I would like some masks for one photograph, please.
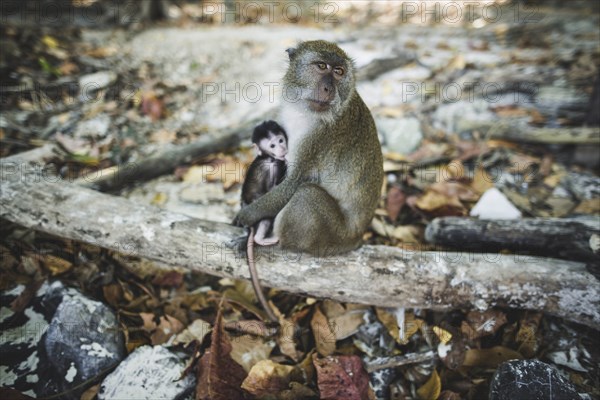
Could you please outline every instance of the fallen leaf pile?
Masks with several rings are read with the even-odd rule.
[[[267,399],[370,399],[385,397],[425,400],[444,399],[481,399],[487,391],[492,374],[500,363],[512,359],[538,358],[558,365],[581,390],[600,396],[595,385],[600,374],[596,364],[600,343],[593,331],[584,331],[560,320],[529,311],[494,309],[464,312],[441,312],[383,308],[293,296],[272,290],[268,295],[280,322],[271,325],[258,305],[249,282],[215,278],[203,275],[186,273],[166,266],[70,241],[63,241],[9,224],[2,229],[6,239],[0,248],[2,255],[0,289],[4,290],[16,283],[26,284],[26,289],[10,306],[15,311],[23,310],[44,279],[59,279],[110,305],[116,310],[129,353],[141,345],[162,345],[186,352],[189,357],[188,373],[198,375],[196,399],[260,398]],[[577,339],[576,347],[564,348],[562,344]]]

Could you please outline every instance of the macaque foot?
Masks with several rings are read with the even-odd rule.
[[[279,238],[275,237],[265,238],[258,238],[257,240],[256,236],[254,242],[259,245],[262,246],[271,246],[276,244],[279,242]]]

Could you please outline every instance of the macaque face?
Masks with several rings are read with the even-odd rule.
[[[288,151],[287,148],[287,142],[286,138],[282,133],[269,131],[267,137],[261,139],[258,144],[259,155],[264,154],[269,156],[278,160],[285,160]]]

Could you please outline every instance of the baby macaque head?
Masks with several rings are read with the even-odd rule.
[[[252,137],[252,141],[257,150],[259,156],[264,155],[271,157],[278,160],[284,160],[288,152],[287,145],[287,135],[284,129],[275,121],[269,120],[255,127]]]

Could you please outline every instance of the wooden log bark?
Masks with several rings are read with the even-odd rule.
[[[405,307],[439,309],[476,308],[484,309],[494,306],[539,310],[600,329],[600,285],[581,263],[546,258],[485,254],[430,252],[413,252],[389,246],[364,246],[358,250],[334,258],[323,258],[284,251],[276,246],[257,253],[257,265],[263,285],[299,294],[387,307]],[[133,202],[63,182],[58,182],[34,175],[21,176],[10,159],[0,161],[2,171],[0,217],[26,227],[63,237],[218,276],[249,279],[248,270],[244,256],[226,246],[231,239],[242,234],[243,230],[226,224],[200,220]]]
[[[358,70],[356,76],[356,80],[366,80],[368,81],[373,80],[385,73],[401,67],[417,60],[416,55],[411,53],[405,53],[398,56],[390,58],[375,59]]]
[[[573,127],[551,128],[539,128],[531,127],[525,124],[519,124],[501,121],[482,121],[460,120],[457,127],[460,132],[477,130],[484,134],[489,132],[490,138],[504,139],[522,142],[529,142],[551,144],[577,144],[600,145],[600,127]]]
[[[502,250],[509,250],[514,252],[535,254],[587,262],[600,262],[600,256],[593,251],[590,242],[593,235],[600,235],[600,223],[597,222],[595,226],[568,219],[548,218],[549,219],[537,218],[514,220],[484,220],[456,217],[435,218],[426,228],[425,237],[427,241],[436,244],[458,248],[462,250],[473,250],[481,252],[494,252]]]
[[[270,114],[266,114],[263,118],[251,120],[237,127],[202,135],[199,139],[189,144],[172,146],[161,152],[138,162],[115,166],[89,174],[77,180],[76,184],[102,191],[115,191],[129,185],[139,182],[146,181],[171,172],[178,166],[190,162],[194,159],[237,147],[242,140],[250,137],[254,127],[264,119],[268,118]]]

